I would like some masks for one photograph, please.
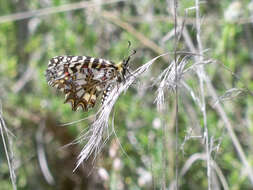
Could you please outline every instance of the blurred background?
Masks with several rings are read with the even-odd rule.
[[[0,190],[16,189],[35,190],[53,189],[66,190],[73,189],[77,190],[110,189],[114,190],[163,189],[199,189],[253,189],[253,47],[253,1],[211,0],[202,1],[186,0],[177,1],[155,0],[96,0],[88,1],[66,0],[12,0],[8,1],[0,0],[0,110],[1,122],[0,165]],[[112,135],[96,158],[93,155],[73,173],[77,161],[77,157],[85,143],[64,147],[73,141],[89,127],[90,119],[65,126],[61,124],[77,121],[95,113],[98,107],[88,112],[79,111],[73,112],[68,104],[64,104],[64,95],[48,86],[45,75],[49,59],[58,55],[83,55],[107,59],[116,62],[121,61],[128,53],[128,41],[131,41],[131,49],[137,50],[130,64],[131,69],[135,70],[155,57],[170,51],[169,56],[158,59],[118,100],[114,107],[114,129],[117,136]],[[158,111],[155,101],[161,80],[160,76],[174,59],[174,50],[205,56],[192,56],[188,61],[177,92],[168,88],[164,95],[163,110]],[[179,39],[175,45],[175,27],[177,32],[176,37]],[[175,1],[177,3],[175,24]]]

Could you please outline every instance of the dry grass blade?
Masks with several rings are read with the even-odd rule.
[[[54,7],[45,8],[37,10],[35,10],[24,12],[17,13],[4,16],[1,16],[0,19],[0,24],[2,23],[20,20],[36,17],[37,17],[64,12],[70,11],[87,8],[90,7],[99,6],[107,4],[116,3],[124,1],[125,0],[112,0],[110,1],[98,3],[89,2],[81,1],[81,2],[65,4],[60,6]]]
[[[206,154],[204,153],[196,153],[192,155],[187,159],[187,160],[183,166],[179,174],[181,177],[185,176],[188,171],[189,173],[190,168],[198,161],[204,160],[205,162],[206,160]],[[225,177],[218,165],[213,159],[212,161],[212,165],[215,170],[215,171],[217,175],[218,176],[223,188],[226,190],[229,190],[228,182],[227,182]],[[168,189],[171,190],[175,189],[175,181],[172,181]]]
[[[15,171],[13,163],[13,158],[14,156],[13,151],[11,147],[11,139],[10,135],[14,136],[13,135],[8,129],[6,125],[2,115],[2,111],[1,102],[0,103],[0,128],[1,136],[5,152],[7,160],[10,173],[10,177],[12,182],[12,186],[14,190],[16,190],[17,189],[16,184],[16,178]],[[6,141],[5,137],[6,135],[7,139]]]
[[[37,150],[37,154],[38,160],[41,170],[42,174],[43,174],[44,178],[48,184],[53,185],[55,185],[55,180],[51,172],[50,171],[48,164],[45,147],[44,144],[44,137],[43,135],[45,127],[45,123],[43,120],[37,130],[35,139],[36,139]]]
[[[228,90],[221,96],[219,97],[218,98],[213,104],[213,107],[215,107],[218,102],[222,102],[233,99],[234,98],[238,97],[238,95],[239,95],[243,92],[245,91],[242,89],[234,88],[232,88]]]
[[[142,66],[135,70],[132,74],[128,76],[125,82],[126,83],[120,83],[119,85],[115,85],[110,94],[100,109],[98,110],[95,121],[92,123],[88,131],[80,138],[79,139],[80,142],[86,140],[87,142],[85,146],[83,148],[78,157],[77,165],[76,166],[74,170],[75,171],[82,162],[88,159],[90,155],[94,152],[95,154],[95,158],[100,151],[104,141],[103,138],[106,130],[108,135],[107,138],[108,139],[110,135],[109,122],[109,117],[111,113],[113,107],[122,92],[125,92],[136,79],[143,73],[148,70],[151,65],[159,58],[168,54],[169,53],[165,53],[154,58]]]
[[[178,57],[177,61],[176,61],[178,65],[177,68],[177,82],[176,79],[176,74],[175,65],[175,61],[174,61],[161,73],[156,82],[158,85],[157,95],[155,101],[157,105],[158,110],[160,111],[164,110],[164,96],[165,90],[171,91],[175,91],[176,86],[176,82],[178,84],[182,78],[185,70],[185,66],[186,66],[188,62],[189,56],[185,56],[181,61],[179,61],[180,57]]]

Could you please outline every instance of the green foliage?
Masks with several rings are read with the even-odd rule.
[[[166,52],[171,52],[175,49],[174,35],[167,41],[165,37],[174,30],[174,19],[166,1],[129,1],[62,12],[36,17],[31,16],[28,20],[8,21],[0,24],[0,104],[6,124],[12,133],[9,146],[14,147],[14,157],[18,163],[16,184],[19,189],[69,189],[66,183],[74,189],[89,189],[93,184],[101,185],[102,189],[153,189],[162,189],[164,182],[167,188],[175,178],[176,150],[176,142],[178,138],[178,166],[179,172],[192,156],[206,153],[206,145],[203,139],[205,119],[198,101],[202,101],[200,81],[194,67],[182,77],[184,81],[199,100],[193,99],[193,95],[183,85],[179,85],[178,137],[175,134],[175,92],[165,93],[165,112],[161,113],[154,102],[158,88],[154,83],[171,62],[174,55],[169,53],[168,61],[160,59],[123,94],[119,98],[114,107],[114,129],[117,135],[112,134],[97,158],[97,163],[85,162],[85,167],[72,174],[78,154],[86,143],[87,139],[80,144],[61,149],[64,145],[70,143],[83,134],[93,120],[90,118],[66,127],[59,124],[77,121],[95,114],[100,105],[99,101],[94,109],[86,113],[81,111],[73,112],[68,104],[63,104],[65,95],[48,86],[45,75],[49,59],[58,55],[82,55],[100,57],[117,62],[128,56],[134,48],[138,51],[129,65],[133,70],[149,61],[158,54],[150,46],[150,40]],[[203,66],[218,96],[222,96],[228,89],[237,88],[244,91],[237,96],[224,101],[214,100],[205,82],[204,91],[206,103],[206,118],[212,158],[221,170],[230,189],[252,189],[253,185],[238,154],[224,120],[216,109],[215,103],[220,103],[233,127],[236,137],[252,167],[253,160],[252,138],[253,132],[253,97],[248,91],[253,89],[252,44],[253,36],[251,22],[247,21],[252,13],[249,9],[250,1],[239,2],[246,9],[231,21],[225,15],[234,1],[227,0],[200,4],[200,12],[204,19],[201,26],[200,40],[202,40],[203,50],[209,49],[202,59],[214,59],[218,62]],[[208,189],[207,162],[199,157],[178,180],[180,189]],[[36,2],[29,1],[0,1],[0,14],[5,15],[50,7],[55,7],[70,3],[76,3],[76,0]],[[43,144],[48,166],[56,182],[55,186],[49,186],[41,172],[38,160],[38,142]],[[2,145],[0,151],[0,189],[12,190],[8,167]],[[193,45],[197,50],[196,15],[195,9],[191,9],[186,16],[185,28]],[[178,1],[178,27],[185,15],[185,9],[195,6],[195,1]],[[191,51],[184,34],[178,42],[178,50],[187,52]],[[98,168],[104,168],[107,172],[108,178],[103,180],[98,177]],[[42,130],[43,143],[36,139]],[[196,60],[192,58],[187,66],[196,64]],[[132,26],[138,33],[133,33],[126,24]],[[221,185],[220,180],[215,180],[211,183]],[[109,18],[105,13],[111,13],[115,17]],[[219,179],[213,167],[214,178]],[[110,151],[116,151],[115,155],[111,155]],[[128,41],[132,43],[128,50]]]

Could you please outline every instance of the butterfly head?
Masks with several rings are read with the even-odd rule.
[[[119,71],[120,75],[118,78],[118,82],[122,82],[123,81],[125,82],[126,79],[125,78],[127,71],[130,75],[131,74],[129,70],[129,63],[131,58],[136,52],[136,50],[132,50],[134,51],[126,58],[128,59],[122,59],[124,60],[115,66],[118,68],[118,73]]]

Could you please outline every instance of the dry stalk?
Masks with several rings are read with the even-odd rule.
[[[211,190],[212,188],[212,176],[211,171],[212,173],[211,160],[211,151],[208,149],[213,149],[209,147],[209,134],[207,124],[206,104],[205,98],[204,81],[205,76],[204,69],[203,65],[199,65],[196,70],[198,78],[199,78],[200,89],[201,103],[201,111],[203,116],[204,132],[205,145],[206,152],[207,170],[208,186],[208,190]],[[195,0],[196,18],[196,30],[197,34],[196,35],[198,47],[198,53],[199,53],[203,52],[203,48],[201,38],[201,24],[199,6],[199,0]],[[196,57],[197,60],[201,62],[202,60],[203,62],[203,58],[201,55],[200,57]]]
[[[2,23],[15,21],[20,20],[37,17],[46,16],[51,15],[49,14],[54,14],[63,12],[67,12],[75,10],[87,8],[92,7],[101,6],[107,4],[109,4],[121,2],[126,0],[109,0],[109,1],[97,3],[91,2],[81,1],[81,2],[65,4],[60,6],[54,7],[45,8],[41,9],[24,12],[17,13],[13,14],[10,14],[5,16],[1,16],[0,19],[0,24]]]
[[[159,58],[168,54],[168,53],[157,56],[142,66],[135,70],[132,74],[128,76],[125,82],[126,83],[121,83],[115,86],[112,90],[110,94],[102,106],[97,112],[95,121],[93,122],[86,133],[80,138],[79,137],[79,141],[87,141],[86,145],[83,148],[78,157],[77,165],[76,166],[74,170],[75,171],[80,165],[83,161],[87,160],[92,153],[95,153],[95,159],[101,149],[103,144],[104,144],[111,134],[109,126],[109,118],[112,110],[115,104],[121,93],[125,92],[136,79],[142,74],[149,69],[150,66]],[[106,140],[102,140],[106,131],[107,132],[107,136]]]
[[[10,173],[10,176],[12,184],[13,189],[15,190],[17,189],[16,182],[16,177],[14,163],[14,154],[11,144],[12,146],[12,140],[11,136],[13,136],[13,135],[8,129],[3,118],[2,112],[1,101],[0,103],[0,131],[3,144],[8,165]],[[6,135],[7,139],[5,137]]]

